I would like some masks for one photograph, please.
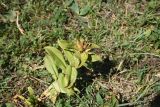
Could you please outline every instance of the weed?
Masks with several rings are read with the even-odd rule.
[[[85,39],[80,38],[79,40],[71,41],[62,40],[58,40],[58,44],[61,48],[63,50],[64,56],[57,48],[51,47],[45,47],[47,54],[44,59],[45,65],[45,66],[49,72],[52,76],[54,80],[54,82],[49,86],[47,90],[44,91],[41,96],[43,99],[44,95],[45,97],[49,97],[52,101],[54,104],[59,93],[65,93],[70,96],[74,94],[74,91],[78,91],[78,90],[74,85],[76,81],[78,73],[77,69],[83,66],[86,66],[88,69],[87,65],[89,65],[86,63],[89,63],[102,60],[101,59],[101,57],[97,55],[93,52],[91,52],[92,49],[97,48],[98,48],[98,46],[92,43],[93,44],[87,43],[83,40]],[[91,61],[89,61],[89,58],[91,58]],[[67,60],[67,61],[65,60],[66,58]]]

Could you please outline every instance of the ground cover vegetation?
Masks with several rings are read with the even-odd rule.
[[[0,0],[0,106],[6,107],[159,107],[160,89],[160,6],[160,0]]]

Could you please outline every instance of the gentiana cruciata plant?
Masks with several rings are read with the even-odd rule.
[[[100,61],[102,60],[100,56],[91,50],[99,48],[99,46],[93,43],[89,43],[83,39],[81,37],[80,39],[71,41],[72,40],[58,40],[57,42],[59,47],[48,46],[44,48],[46,52],[46,54],[44,58],[44,64],[47,70],[52,76],[54,80],[54,81],[42,94],[40,99],[42,99],[48,97],[54,104],[55,102],[57,97],[60,93],[64,93],[70,96],[75,94],[75,91],[79,91],[75,86],[76,81],[78,74],[78,69],[82,67],[83,66],[87,68],[88,68],[88,64],[96,61]]]

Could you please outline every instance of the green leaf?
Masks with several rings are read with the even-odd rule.
[[[68,78],[70,79],[71,78],[72,68],[69,64],[66,68],[66,69],[65,73]]]
[[[56,101],[57,97],[59,94],[60,93],[56,91],[55,88],[52,88],[49,92],[49,99],[52,101],[53,105]]]
[[[70,79],[67,79],[63,73],[60,73],[58,79],[58,84],[60,89],[62,93],[66,93],[66,91],[65,87],[68,86],[69,80]]]
[[[30,96],[34,96],[35,95],[34,90],[30,87],[28,87],[28,89]]]
[[[66,73],[67,78],[69,78],[69,86],[67,86],[67,88],[70,87],[69,88],[73,86],[74,82],[76,81],[77,75],[77,70],[73,68],[75,67],[73,67],[69,65],[68,65],[66,69],[65,75]]]
[[[100,55],[94,54],[92,55],[91,56],[91,61],[94,62],[98,61],[102,61],[102,59]]]
[[[83,16],[87,15],[90,10],[91,7],[88,5],[85,6],[85,7],[81,9],[80,14],[82,16]]]
[[[73,11],[78,14],[79,14],[79,8],[78,4],[76,0],[74,0],[74,1],[71,6],[70,8],[73,10],[71,11]]]
[[[73,54],[69,51],[64,51],[64,53],[69,63],[69,64],[73,66],[74,65],[74,61]]]
[[[60,81],[61,80],[64,80],[62,79],[61,79],[60,78],[58,82],[54,82],[54,84],[53,84],[55,88],[58,92],[66,93],[68,96],[69,94],[69,96],[74,94],[74,90],[71,88],[66,87],[65,89],[63,86],[63,82]],[[62,78],[64,77],[59,77]],[[60,76],[62,76],[61,74]]]
[[[72,95],[74,94],[74,90],[71,88],[67,88],[66,91],[67,95],[71,96]]]
[[[33,106],[33,104],[37,104],[38,100],[35,94],[33,89],[30,87],[28,87],[29,94],[29,98],[28,96],[27,101],[31,103]]]
[[[57,68],[53,59],[50,55],[46,55],[44,59],[44,64],[49,73],[51,73],[54,79],[57,80],[58,78],[58,72]]]
[[[73,47],[73,43],[70,41],[62,40],[58,40],[58,45],[64,50],[65,49],[69,49]]]
[[[62,69],[63,70],[65,70],[66,66],[66,64],[63,56],[61,52],[57,49],[54,47],[49,46],[45,47],[46,52],[52,57],[54,61],[57,66],[58,67]]]
[[[84,65],[88,58],[88,53],[84,52],[82,53],[81,54],[81,64],[78,66],[80,67]]]
[[[66,87],[69,88],[73,87],[74,84],[77,78],[77,76],[78,72],[77,72],[76,68],[72,67],[72,72],[70,78],[70,82],[68,86]]]
[[[64,51],[64,53],[70,65],[77,68],[80,62],[79,60],[72,52],[68,51]]]
[[[103,105],[104,103],[104,102],[100,94],[99,95],[99,91],[96,95],[96,100],[99,105]]]
[[[54,87],[57,92],[61,92],[61,89],[57,79],[56,81],[55,81],[49,86]],[[52,85],[53,86],[51,86],[51,85]]]
[[[65,75],[62,80],[62,83],[64,87],[68,86],[69,82],[69,78]]]

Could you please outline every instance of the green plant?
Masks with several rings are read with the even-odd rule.
[[[37,105],[39,101],[38,102],[38,98],[35,94],[34,90],[30,87],[28,87],[28,90],[29,94],[27,98],[23,97],[25,96],[20,95],[16,95],[14,98],[14,99],[18,98],[24,102],[25,106],[30,107],[35,107],[39,105]]]
[[[70,8],[72,11],[81,16],[84,16],[88,14],[91,9],[90,3],[89,3],[85,6],[80,9],[80,7],[77,1],[75,0],[67,0],[66,3]]]
[[[78,73],[77,69],[83,66],[87,66],[88,63],[96,61],[101,60],[101,57],[93,52],[90,51],[95,48],[99,48],[98,46],[92,43],[87,43],[84,39],[80,39],[78,40],[72,41],[62,40],[58,40],[58,44],[62,50],[62,52],[56,48],[54,47],[49,46],[45,47],[45,50],[47,53],[44,59],[45,66],[49,73],[51,73],[54,80],[54,82],[49,86],[47,90],[44,91],[41,96],[41,100],[45,95],[45,97],[49,97],[54,104],[59,93],[65,93],[70,96],[74,94],[74,91],[78,91],[78,90],[75,86],[75,84]],[[91,58],[91,60],[88,59]]]

